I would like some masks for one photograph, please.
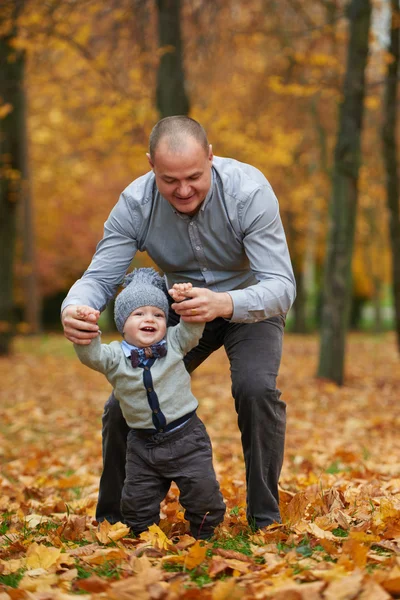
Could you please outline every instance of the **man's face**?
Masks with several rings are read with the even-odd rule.
[[[202,146],[193,138],[187,138],[181,152],[172,151],[169,147],[167,141],[162,139],[159,143],[153,161],[147,154],[150,165],[154,172],[157,186],[160,193],[177,211],[191,216],[195,214],[204,200],[211,186],[211,169],[213,156],[211,145],[207,154]]]

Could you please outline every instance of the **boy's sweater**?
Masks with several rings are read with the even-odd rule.
[[[143,380],[143,367],[133,368],[130,359],[126,357],[119,341],[114,341],[109,344],[102,344],[99,335],[88,345],[74,345],[77,354],[82,363],[95,370],[105,374],[108,380],[114,389],[114,395],[119,402],[125,419],[129,427],[136,429],[154,429],[152,414]],[[164,415],[168,424],[197,409],[198,403],[191,391],[190,384],[190,378],[182,359],[190,350],[198,344],[204,329],[204,323],[186,323],[181,320],[178,325],[167,329],[167,353],[165,357],[156,359],[150,370],[153,388],[157,395],[161,411]]]

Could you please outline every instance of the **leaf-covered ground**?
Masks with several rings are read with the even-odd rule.
[[[0,408],[0,599],[68,599],[83,593],[92,599],[172,600],[179,599],[244,600],[269,598],[279,600],[378,600],[400,597],[400,371],[393,334],[381,336],[352,335],[348,345],[347,385],[342,388],[314,379],[319,344],[316,338],[287,335],[279,384],[289,408],[285,464],[281,479],[281,508],[285,523],[258,534],[251,534],[244,519],[245,489],[241,447],[230,390],[229,371],[224,352],[218,352],[195,372],[192,384],[213,442],[215,465],[227,506],[226,520],[212,541],[202,545],[187,535],[176,488],[172,487],[162,508],[162,523],[136,540],[122,524],[97,526],[94,517],[101,463],[101,412],[110,388],[102,376],[83,367],[74,356],[71,345],[60,336],[17,340],[15,356],[0,360],[1,391]]]

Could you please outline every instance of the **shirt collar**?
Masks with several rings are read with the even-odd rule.
[[[130,358],[132,349],[133,350],[137,350],[144,349],[130,344],[124,340],[121,343],[121,347],[123,351],[125,356],[128,358]],[[165,339],[161,340],[159,341],[162,342],[166,343]]]
[[[121,342],[121,346],[124,353],[126,357],[130,358],[131,352],[133,350],[137,350],[138,348],[137,346],[131,345],[124,340]]]

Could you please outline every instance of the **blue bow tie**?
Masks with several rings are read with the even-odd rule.
[[[161,358],[167,355],[167,345],[164,339],[161,341],[147,347],[143,348],[131,349],[131,363],[134,368],[138,367],[140,363],[147,359],[152,358]]]

